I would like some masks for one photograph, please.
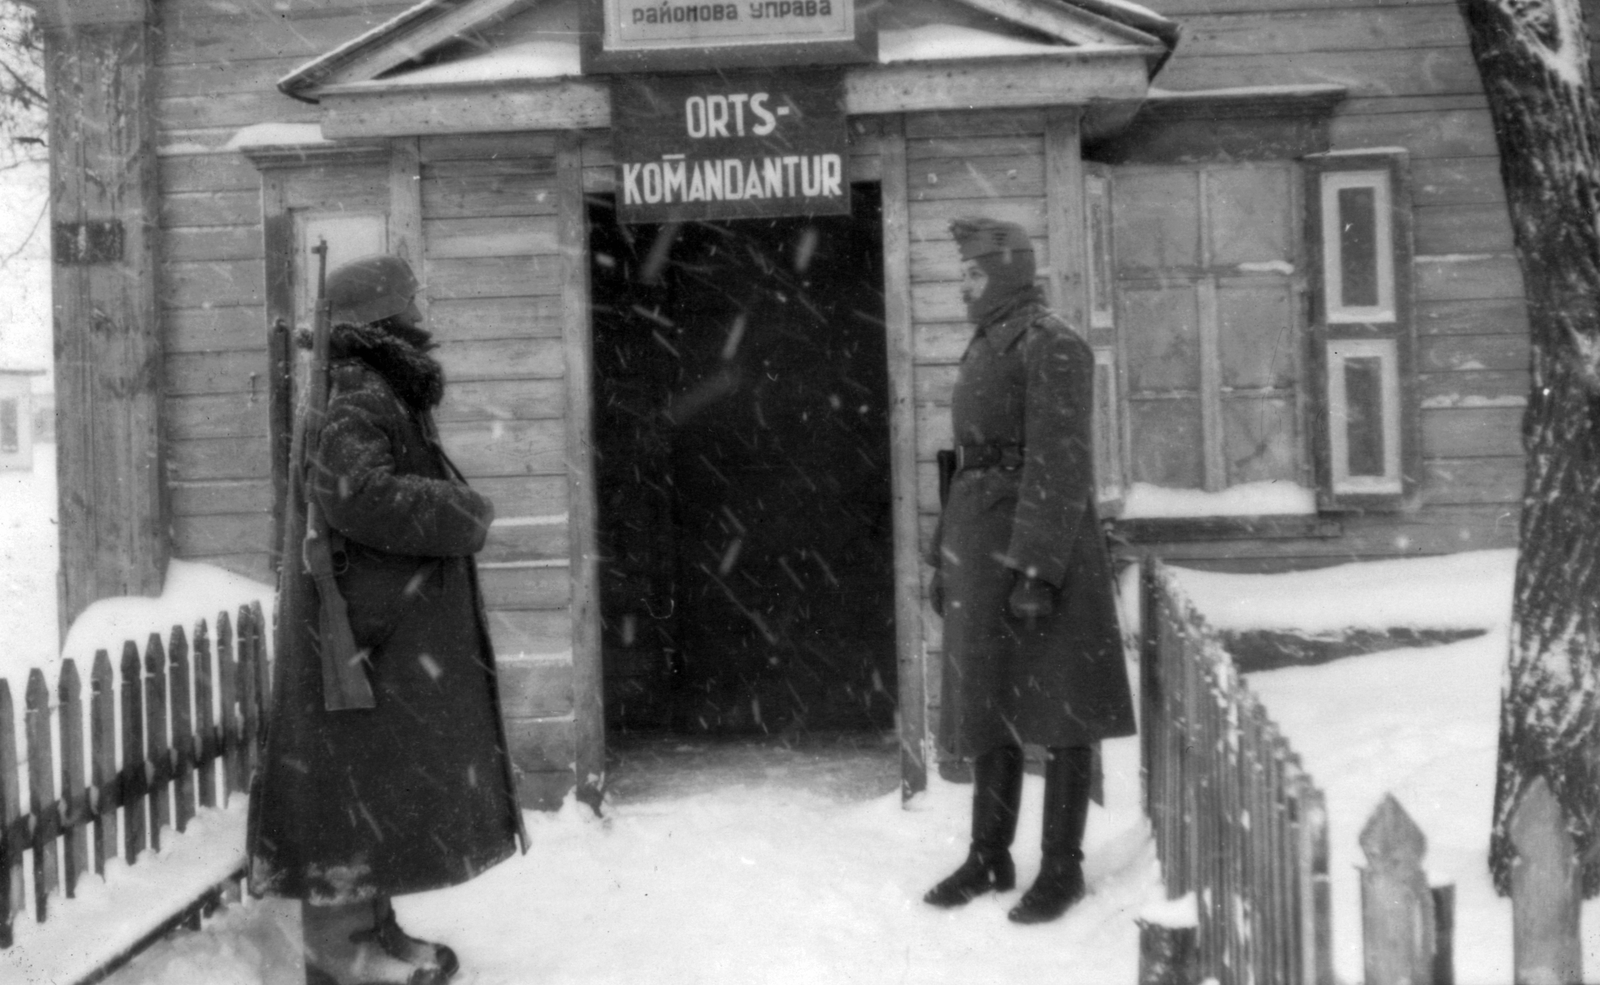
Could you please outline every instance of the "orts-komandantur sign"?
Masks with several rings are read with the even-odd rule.
[[[707,76],[637,76],[612,79],[613,148],[616,159],[618,218],[627,223],[849,213],[849,197],[845,174],[847,136],[841,71],[829,69]]]

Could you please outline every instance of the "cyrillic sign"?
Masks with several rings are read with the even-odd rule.
[[[781,65],[817,65],[875,61],[877,33],[869,18],[861,17],[855,0],[582,0],[583,71],[590,72],[707,70],[739,67],[763,69]]]
[[[836,41],[851,40],[854,35],[853,0],[688,0],[605,0],[607,11],[606,49],[613,51],[670,47],[749,44],[807,40]]]
[[[808,70],[781,73],[614,78],[612,86],[613,149],[616,160],[618,218],[625,223],[849,213],[849,191],[845,173],[847,138],[840,70]]]

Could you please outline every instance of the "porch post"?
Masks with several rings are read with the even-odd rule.
[[[39,6],[46,41],[46,81],[49,100],[54,332],[55,336],[62,630],[90,603],[106,596],[159,594],[169,550],[161,418],[163,367],[154,282],[154,239],[158,209],[148,3],[144,0],[49,0]]]
[[[569,130],[558,137],[556,155],[559,237],[563,265],[562,296],[565,356],[567,439],[566,470],[568,475],[571,597],[570,606],[573,674],[576,797],[598,811],[603,793],[605,762],[605,734],[597,526],[598,512],[595,478],[592,383],[592,336],[587,229],[579,135]]]
[[[910,215],[903,116],[892,116],[884,120],[881,142],[881,184],[890,432],[899,735],[903,800],[926,788],[930,743],[927,728],[925,676],[926,650],[923,634],[915,390],[915,352],[911,301]]]

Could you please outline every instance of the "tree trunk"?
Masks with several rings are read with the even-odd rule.
[[[1533,779],[1544,777],[1561,804],[1580,855],[1595,844],[1600,802],[1600,772],[1595,761],[1600,675],[1600,363],[1600,235],[1595,224],[1600,204],[1600,153],[1586,39],[1579,0],[1458,0],[1486,91],[1499,145],[1501,167],[1529,309],[1532,349],[1532,382],[1522,430],[1527,459],[1508,666],[1502,698],[1498,765],[1490,864],[1498,891],[1509,895],[1514,858],[1508,823]],[[1600,890],[1600,868],[1591,859],[1582,877],[1586,896]]]

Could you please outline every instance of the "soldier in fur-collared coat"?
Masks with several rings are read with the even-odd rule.
[[[328,404],[319,435],[309,436],[305,483],[335,536],[337,577],[356,645],[366,652],[375,708],[328,711],[324,702],[316,591],[292,542],[283,557],[275,686],[263,760],[254,781],[248,844],[252,893],[303,899],[308,983],[395,982],[428,985],[449,979],[458,963],[450,948],[409,938],[395,924],[389,897],[462,883],[513,854],[524,835],[498,703],[496,672],[473,556],[485,543],[494,507],[468,485],[441,448],[431,414],[443,396],[444,377],[412,300],[418,287],[404,260],[374,256],[347,264],[330,274],[327,291],[333,307]]]
[[[951,405],[957,467],[927,560],[934,566],[933,605],[945,622],[939,741],[952,755],[974,758],[975,782],[972,849],[967,862],[926,896],[933,905],[955,906],[984,891],[1011,889],[1015,878],[1008,850],[1016,827],[1025,743],[1047,747],[1043,867],[1038,880],[1009,915],[1022,924],[1054,919],[1082,895],[1081,847],[1094,743],[1134,732],[1133,710],[1117,618],[1109,559],[1096,510],[1092,454],[1093,354],[1086,342],[1047,308],[1036,285],[1032,244],[1020,226],[978,218],[952,223],[963,264],[963,297],[976,330],[961,362]]]

